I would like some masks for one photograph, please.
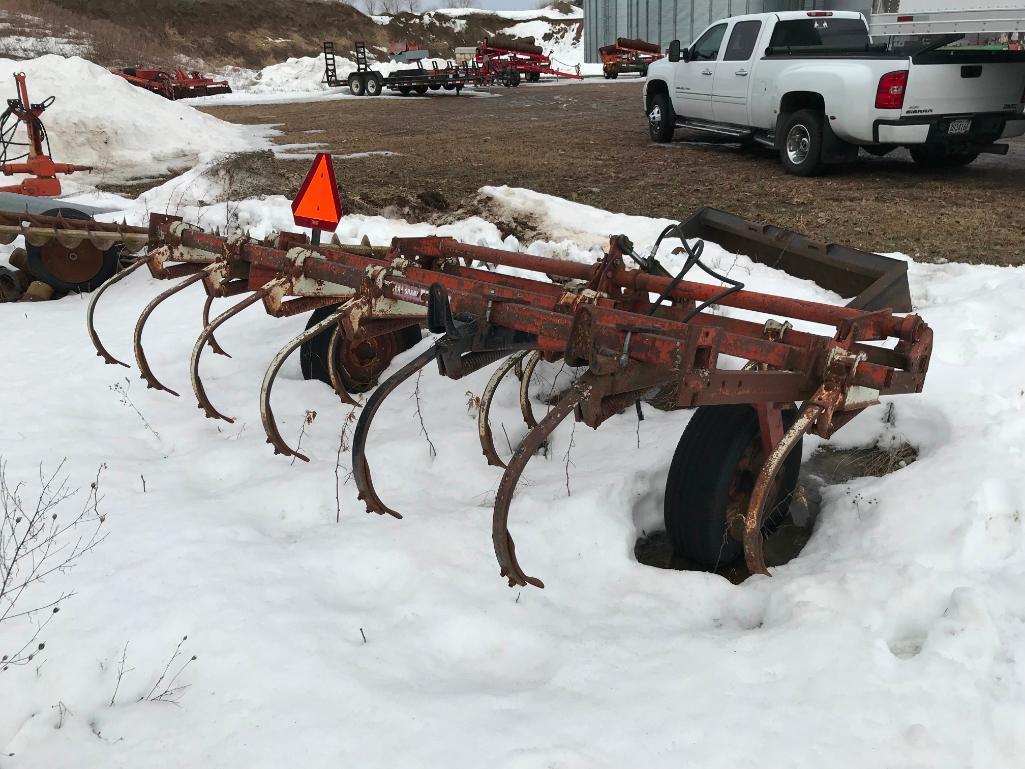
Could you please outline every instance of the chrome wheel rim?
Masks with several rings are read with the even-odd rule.
[[[657,130],[660,128],[662,120],[662,115],[660,107],[661,106],[655,105],[649,113],[649,121],[653,130]]]
[[[788,158],[793,165],[800,165],[806,161],[810,153],[811,137],[810,133],[806,126],[798,124],[792,127],[788,134],[786,144],[786,150]]]

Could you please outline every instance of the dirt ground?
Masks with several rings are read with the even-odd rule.
[[[771,151],[698,141],[679,135],[672,145],[654,145],[649,139],[640,102],[640,82],[616,82],[496,89],[492,97],[430,95],[392,99],[380,98],[205,108],[212,114],[232,122],[278,125],[283,144],[321,143],[335,155],[340,187],[363,208],[394,206],[397,201],[419,201],[427,209],[455,209],[471,199],[482,185],[522,186],[615,211],[680,219],[701,206],[714,206],[751,219],[791,227],[813,237],[880,252],[902,251],[922,260],[1025,264],[1025,143],[1015,139],[1008,157],[984,156],[966,169],[925,172],[911,163],[905,152],[877,159],[863,153],[859,162],[819,178],[805,179],[785,175]],[[293,194],[308,164],[304,161],[275,161],[293,181]],[[383,151],[396,153],[338,160],[339,155]]]

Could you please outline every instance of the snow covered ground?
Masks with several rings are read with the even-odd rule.
[[[420,430],[411,385],[387,401],[370,436],[369,455],[378,491],[407,517],[396,521],[362,513],[344,450],[336,469],[340,433],[349,413],[321,383],[303,381],[293,358],[274,391],[284,435],[296,440],[308,410],[318,414],[302,436],[310,464],[274,457],[264,440],[255,403],[261,375],[273,353],[301,328],[305,319],[272,320],[256,310],[218,335],[234,358],[205,357],[203,375],[214,402],[238,419],[232,426],[205,421],[193,405],[185,366],[200,323],[201,291],[186,292],[160,309],[147,328],[145,342],[154,369],[182,398],[145,390],[134,371],[102,365],[84,340],[85,299],[0,306],[6,346],[0,398],[15,409],[0,425],[8,477],[29,483],[64,457],[75,484],[86,486],[101,463],[109,537],[72,572],[49,579],[42,591],[75,590],[45,634],[46,650],[32,666],[8,670],[0,680],[0,753],[9,768],[236,766],[467,766],[522,767],[733,767],[753,757],[772,767],[1018,767],[1025,744],[1025,523],[1025,401],[1018,299],[1025,290],[1025,268],[909,264],[916,308],[935,329],[937,345],[924,395],[894,397],[894,425],[875,407],[835,436],[836,445],[862,445],[896,433],[920,448],[920,460],[891,475],[827,488],[815,533],[798,559],[739,586],[705,573],[661,571],[637,564],[631,552],[638,534],[660,527],[662,485],[687,413],[618,416],[595,432],[565,423],[555,435],[550,457],[532,460],[514,502],[512,524],[522,564],[546,580],[546,589],[509,590],[498,576],[490,541],[490,506],[501,473],[480,457],[470,394],[480,394],[490,370],[454,383],[427,370],[420,384],[423,419],[437,456]],[[474,242],[591,261],[610,232],[625,232],[644,248],[666,222],[606,212],[525,190],[485,187],[498,209],[538,218],[550,240],[520,245],[476,217],[444,227],[349,215],[338,230],[342,240],[440,232]],[[130,331],[142,306],[166,285],[139,273],[115,288],[100,306],[98,326],[115,354],[130,360]],[[839,297],[709,245],[711,262],[756,289],[833,302]],[[196,207],[169,183],[137,201],[121,201],[131,222],[165,206],[207,226],[224,224],[228,206]],[[291,225],[287,199],[241,200],[234,215],[257,235]],[[198,657],[182,672],[177,706],[145,699],[181,637],[185,654]],[[515,442],[523,433],[512,386],[497,397],[493,416]],[[25,628],[0,629],[0,648]],[[573,439],[568,487],[564,457]],[[112,701],[123,653],[126,671]]]

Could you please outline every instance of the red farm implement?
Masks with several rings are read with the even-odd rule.
[[[575,73],[554,69],[550,56],[546,55],[541,47],[530,42],[492,38],[483,40],[476,50],[476,63],[486,78],[493,82],[509,86],[517,86],[521,81],[536,82],[544,75],[572,79],[582,79],[577,66]]]
[[[206,348],[224,355],[214,335],[224,324],[256,304],[275,318],[316,311],[305,330],[276,353],[263,377],[259,408],[267,439],[277,454],[308,459],[283,439],[270,403],[275,378],[289,354],[317,343],[326,354],[328,377],[341,401],[362,407],[352,441],[353,478],[368,511],[401,517],[382,500],[373,482],[366,451],[372,422],[385,399],[428,364],[452,380],[498,363],[480,399],[479,438],[487,463],[502,469],[492,519],[493,544],[502,575],[513,585],[544,585],[521,569],[508,527],[512,495],[525,466],[561,422],[571,416],[595,429],[612,416],[656,398],[664,409],[697,409],[680,442],[676,457],[702,456],[717,472],[695,473],[691,462],[675,460],[668,476],[665,513],[669,536],[678,552],[709,568],[732,559],[745,562],[752,573],[766,573],[762,537],[780,522],[795,487],[803,435],[813,433],[826,439],[882,396],[922,391],[932,347],[932,332],[917,314],[896,314],[894,307],[910,308],[905,274],[894,261],[839,246],[816,243],[792,232],[753,224],[704,208],[685,221],[666,228],[647,254],[640,254],[625,235],[612,236],[605,255],[592,265],[466,244],[447,237],[394,238],[388,246],[313,244],[302,234],[280,233],[264,240],[208,234],[173,217],[153,214],[148,229],[92,223],[85,237],[113,237],[147,252],[93,295],[87,314],[90,337],[105,363],[124,365],[104,348],[93,325],[98,301],[107,288],[145,266],[154,277],[177,280],[148,304],[134,328],[134,355],[147,386],[175,394],[152,371],[143,343],[146,323],[160,303],[196,284],[206,292],[202,330],[192,348],[189,370],[195,399],[208,418],[232,420],[217,408],[201,377],[201,357]],[[860,293],[853,306],[838,306],[754,292],[706,264],[699,234],[721,233],[734,244],[746,243],[753,258],[778,264],[784,258],[813,279]],[[530,429],[510,457],[499,456],[488,420],[498,382],[514,371],[520,378],[521,409]],[[541,416],[528,393],[532,372],[541,360],[572,366],[577,378]],[[352,396],[353,360],[379,356],[378,374],[395,352],[419,344],[421,352],[389,375],[362,403]],[[672,275],[656,259],[660,243],[673,241],[684,266]],[[42,218],[10,225],[59,236],[66,223]],[[241,297],[211,321],[208,311],[216,297]],[[718,285],[686,280],[691,269],[706,272]],[[815,324],[829,333],[798,331],[790,321]],[[359,389],[372,388],[377,374],[372,370]],[[721,311],[744,310],[742,319]],[[419,341],[424,326],[431,340]]]
[[[606,79],[616,79],[620,74],[634,72],[646,77],[648,67],[651,63],[664,57],[658,45],[637,39],[617,38],[613,44],[599,48],[599,53],[603,67],[603,74]]]
[[[111,70],[113,74],[118,75],[134,85],[151,91],[172,100],[232,93],[227,81],[217,81],[196,71],[187,71],[182,68],[175,69],[173,73],[163,70],[134,67]]]
[[[91,170],[92,167],[53,162],[50,153],[49,140],[41,119],[42,114],[54,101],[53,95],[37,105],[30,102],[24,73],[16,73],[14,77],[17,91],[17,98],[7,100],[7,107],[0,117],[0,169],[5,176],[25,174],[31,176],[18,184],[0,188],[0,192],[9,192],[32,196],[54,197],[61,194],[61,184],[56,174],[69,174],[79,171]],[[17,130],[20,124],[25,124],[26,142],[17,141]],[[19,154],[12,148],[23,148],[24,152]]]

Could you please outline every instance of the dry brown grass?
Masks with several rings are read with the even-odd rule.
[[[22,20],[23,28],[17,31],[28,36],[49,36],[62,37],[86,43],[90,49],[89,58],[105,66],[123,66],[142,63],[162,63],[175,64],[184,60],[173,47],[159,37],[146,31],[121,26],[109,20],[93,18],[62,6],[52,0],[1,0],[0,9],[35,18]]]
[[[841,449],[826,445],[820,447],[817,453],[818,467],[827,474],[831,483],[844,483],[859,477],[882,477],[898,470],[917,460],[919,452],[917,448],[907,442],[901,441],[888,446],[879,445],[847,449]]]

